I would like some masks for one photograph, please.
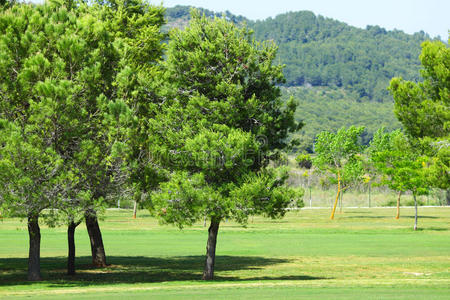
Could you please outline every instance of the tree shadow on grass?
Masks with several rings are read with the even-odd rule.
[[[435,231],[439,232],[448,231],[450,230],[449,228],[435,227],[421,227],[419,223],[418,229],[417,227],[416,231],[422,231],[426,232],[427,231]]]
[[[424,216],[418,215],[418,219],[437,219],[440,217],[430,216]],[[403,218],[408,218],[413,219],[416,217],[414,216],[403,216]]]
[[[395,219],[395,215],[387,215],[383,216],[341,216],[341,218],[358,219]],[[438,219],[438,217],[430,216],[420,216],[417,218],[422,219]],[[399,218],[414,218],[414,216],[402,216]]]
[[[342,218],[355,219],[392,219],[396,217],[394,216],[361,216],[358,215],[354,216],[342,216]]]
[[[428,231],[450,231],[450,228],[446,227],[445,228],[443,227],[426,227],[425,230]]]
[[[109,267],[103,268],[94,268],[90,265],[91,257],[78,257],[76,261],[77,274],[73,276],[66,275],[66,257],[41,258],[41,270],[43,281],[53,287],[93,286],[126,283],[145,283],[179,281],[197,281],[201,279],[204,261],[204,256],[157,257],[129,256],[108,256]],[[258,270],[266,266],[290,262],[290,259],[270,258],[251,256],[217,256],[216,261],[216,272],[215,281],[229,281],[274,280],[318,280],[327,278],[306,276],[304,275],[247,277],[243,278],[230,275],[221,275],[221,272],[245,270]],[[25,280],[26,276],[27,258],[0,258],[0,286],[27,285],[34,284]]]

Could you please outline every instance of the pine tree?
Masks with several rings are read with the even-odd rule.
[[[182,227],[207,218],[210,220],[203,280],[213,280],[217,237],[220,224],[224,219],[232,219],[245,225],[249,215],[260,214],[275,218],[283,216],[288,205],[300,205],[298,194],[285,185],[287,170],[268,168],[269,162],[288,146],[286,140],[288,132],[297,130],[300,126],[294,121],[295,104],[291,100],[284,108],[279,98],[280,94],[277,84],[283,81],[282,67],[273,64],[277,48],[271,43],[257,44],[246,27],[238,27],[222,18],[210,19],[194,11],[190,25],[184,31],[178,30],[171,32],[166,61],[164,65],[166,71],[164,100],[159,107],[159,113],[150,121],[152,130],[155,134],[152,151],[157,161],[171,172],[169,180],[161,184],[160,189],[151,195],[151,210],[164,222]]]
[[[81,219],[85,219],[89,234],[94,266],[106,266],[106,257],[97,216],[97,209],[105,206],[107,201],[119,193],[123,183],[127,183],[128,177],[123,168],[125,161],[125,140],[130,138],[128,126],[133,118],[133,103],[126,103],[123,95],[128,93],[120,84],[128,65],[137,66],[148,60],[147,65],[153,66],[161,54],[161,43],[162,35],[159,31],[163,21],[161,8],[149,6],[141,2],[118,2],[114,7],[96,4],[88,5],[82,2],[53,2],[42,5],[18,4],[0,13],[0,54],[0,117],[3,123],[1,157],[7,166],[21,172],[19,176],[6,176],[2,178],[5,187],[14,186],[2,189],[0,200],[4,211],[13,215],[28,216],[31,230],[38,232],[38,219],[43,209],[56,209],[68,225],[69,252],[68,273],[74,274],[74,232]],[[146,105],[148,89],[147,83],[138,81],[130,94],[135,95],[134,90],[142,89],[139,102]],[[32,197],[18,197],[25,192],[21,185],[38,186]],[[40,279],[38,267],[33,267],[29,274],[30,279]],[[38,176],[39,172],[56,189],[50,191]],[[60,216],[45,214],[47,221],[55,223]],[[33,239],[34,257],[38,257],[38,241]],[[26,205],[22,205],[18,198],[28,201]],[[33,266],[38,266],[38,260],[34,259]],[[138,74],[146,74],[147,68]],[[130,25],[123,27],[116,25],[126,24]],[[10,145],[22,145],[15,148]]]
[[[431,186],[447,190],[447,204],[450,204],[450,180],[449,176],[450,164],[450,95],[450,48],[441,41],[427,41],[422,44],[422,52],[419,58],[423,67],[421,71],[423,82],[406,81],[401,78],[392,78],[389,88],[395,100],[395,114],[403,125],[409,137],[416,146],[420,148],[423,154],[429,157],[425,174]]]

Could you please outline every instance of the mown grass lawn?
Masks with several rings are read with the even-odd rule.
[[[413,232],[413,208],[402,209],[401,220],[394,220],[395,208],[345,209],[342,214],[338,213],[334,221],[329,221],[329,209],[315,209],[290,212],[283,220],[270,220],[256,217],[244,228],[232,222],[223,223],[219,232],[216,267],[216,280],[209,282],[201,281],[207,229],[201,224],[181,230],[168,226],[162,226],[145,211],[139,212],[138,219],[132,220],[130,210],[109,211],[100,223],[110,266],[103,269],[90,269],[90,252],[87,233],[83,223],[76,232],[77,250],[77,275],[73,277],[65,276],[67,246],[65,228],[49,228],[42,226],[41,268],[44,281],[36,283],[26,282],[27,252],[28,236],[25,223],[15,219],[1,219],[0,224],[0,298],[67,299],[122,298],[145,299],[200,299],[204,298],[225,299],[235,298],[286,299],[308,298],[340,299],[450,299],[450,207],[433,208],[419,208],[419,231]]]

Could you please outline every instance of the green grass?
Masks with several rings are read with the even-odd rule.
[[[42,274],[45,281],[34,283],[26,281],[27,253],[28,236],[25,223],[15,219],[3,219],[0,223],[0,298],[67,299],[90,299],[107,297],[111,299],[133,298],[138,299],[200,299],[213,297],[217,299],[243,298],[280,299],[316,298],[329,299],[447,299],[450,292],[450,208],[419,208],[419,231],[413,232],[413,208],[402,209],[401,220],[394,220],[395,208],[357,209],[344,209],[343,213],[337,213],[335,221],[329,221],[329,209],[316,209],[291,212],[283,220],[250,219],[246,229],[232,222],[221,223],[217,246],[216,281],[204,282],[200,280],[203,264],[207,229],[201,224],[181,230],[168,226],[161,226],[143,210],[134,221],[129,210],[108,211],[101,225],[110,267],[102,269],[90,268],[90,251],[85,226],[80,224],[76,234],[77,246],[77,274],[74,278],[65,275],[67,245],[65,228],[48,228],[42,225]]]

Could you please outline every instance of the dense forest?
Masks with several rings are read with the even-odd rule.
[[[258,40],[272,40],[279,46],[277,62],[285,65],[284,72],[286,80],[282,91],[286,99],[292,95],[299,103],[296,119],[305,123],[303,130],[295,137],[300,137],[301,143],[299,150],[311,152],[313,139],[321,130],[334,130],[350,124],[364,125],[367,129],[363,137],[365,144],[369,141],[377,127],[384,126],[390,130],[398,129],[400,125],[392,112],[393,100],[387,89],[390,78],[397,77],[415,81],[419,80],[420,63],[418,57],[421,50],[421,43],[431,38],[423,32],[411,35],[398,30],[388,31],[378,26],[369,26],[365,29],[360,29],[332,19],[314,15],[310,11],[291,12],[260,21],[252,21],[240,16],[236,16],[227,11],[223,14],[203,9],[199,9],[207,16],[223,16],[235,23],[246,23],[254,32],[254,37]],[[178,6],[166,9],[167,27],[184,27],[188,24],[190,7],[186,6]]]

